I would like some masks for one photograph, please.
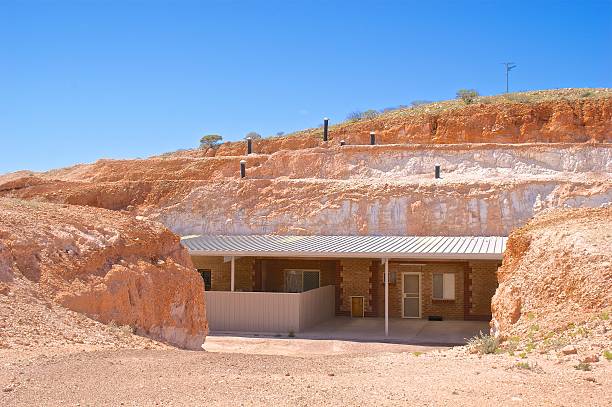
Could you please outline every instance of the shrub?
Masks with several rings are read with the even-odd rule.
[[[426,100],[425,100],[414,100],[416,101],[412,101],[411,104],[412,107],[418,107],[424,105],[430,104],[434,102]]]
[[[363,113],[360,111],[354,111],[350,113],[349,113],[346,118],[348,122],[356,122],[361,120],[363,116]]]
[[[379,116],[379,112],[375,110],[371,109],[362,113],[362,119],[370,120],[374,119]]]
[[[280,131],[276,133],[276,136],[283,136],[285,133],[286,132]]]
[[[291,338],[295,337],[295,332],[292,330],[291,329],[288,333],[288,337],[292,337]]]
[[[203,148],[214,148],[218,147],[219,144],[222,139],[223,138],[219,135],[215,134],[204,135],[200,140],[200,147]]]
[[[250,132],[246,134],[245,139],[250,138],[253,140],[260,139],[263,137],[258,133],[256,132]]]
[[[612,351],[608,350],[605,350],[603,353],[604,358],[609,361],[612,361]]]
[[[585,362],[581,362],[577,365],[573,367],[577,370],[587,371],[591,371],[592,370],[590,364]]]
[[[464,103],[469,104],[473,103],[479,95],[478,91],[474,89],[461,89],[456,92],[456,95],[457,99],[461,99]]]
[[[491,354],[495,353],[498,347],[499,343],[498,339],[496,337],[480,332],[480,334],[468,340],[467,345],[469,349],[475,351],[480,354]]]

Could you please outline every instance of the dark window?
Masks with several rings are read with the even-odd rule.
[[[206,292],[211,290],[211,274],[212,274],[210,269],[198,269],[198,271],[202,277],[204,282]]]

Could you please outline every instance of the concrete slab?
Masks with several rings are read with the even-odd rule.
[[[379,342],[437,346],[452,346],[465,344],[466,340],[479,334],[479,332],[488,333],[489,329],[488,322],[474,321],[431,321],[420,319],[389,319],[389,337],[385,336],[384,327],[384,318],[364,318],[336,317],[296,334],[296,338],[311,339],[342,340],[366,342]]]

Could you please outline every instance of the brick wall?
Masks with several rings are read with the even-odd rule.
[[[367,259],[340,259],[342,269],[341,272],[341,300],[340,311],[350,313],[351,309],[351,296],[364,296],[364,308],[366,313],[372,313],[373,308],[372,297],[370,290],[371,285],[370,278],[370,267],[373,260]]]
[[[470,289],[471,293],[469,304],[469,312],[471,319],[490,319],[491,315],[491,299],[498,285],[497,278],[497,269],[500,264],[495,262],[469,262],[470,272],[470,281],[471,285]]]
[[[224,262],[223,257],[192,256],[192,260],[196,268],[201,269],[211,269],[211,291],[229,291],[231,288],[231,262]],[[253,270],[254,258],[244,257],[235,260],[235,291],[253,291]]]

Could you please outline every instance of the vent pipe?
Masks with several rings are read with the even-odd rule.
[[[247,140],[247,155],[251,154],[252,152],[252,139],[251,137],[247,137],[246,142]]]
[[[246,174],[246,160],[241,160],[240,163],[240,176],[241,178],[245,178]]]
[[[326,116],[324,119],[323,134],[323,141],[328,141],[328,130],[329,120]]]
[[[372,131],[370,133],[370,145],[375,145],[376,143],[375,137],[375,133],[376,132]]]
[[[441,177],[441,169],[440,164],[435,164],[435,177],[436,179],[440,179]]]
[[[340,142],[340,146],[344,146],[346,144],[345,140],[341,140]]]

